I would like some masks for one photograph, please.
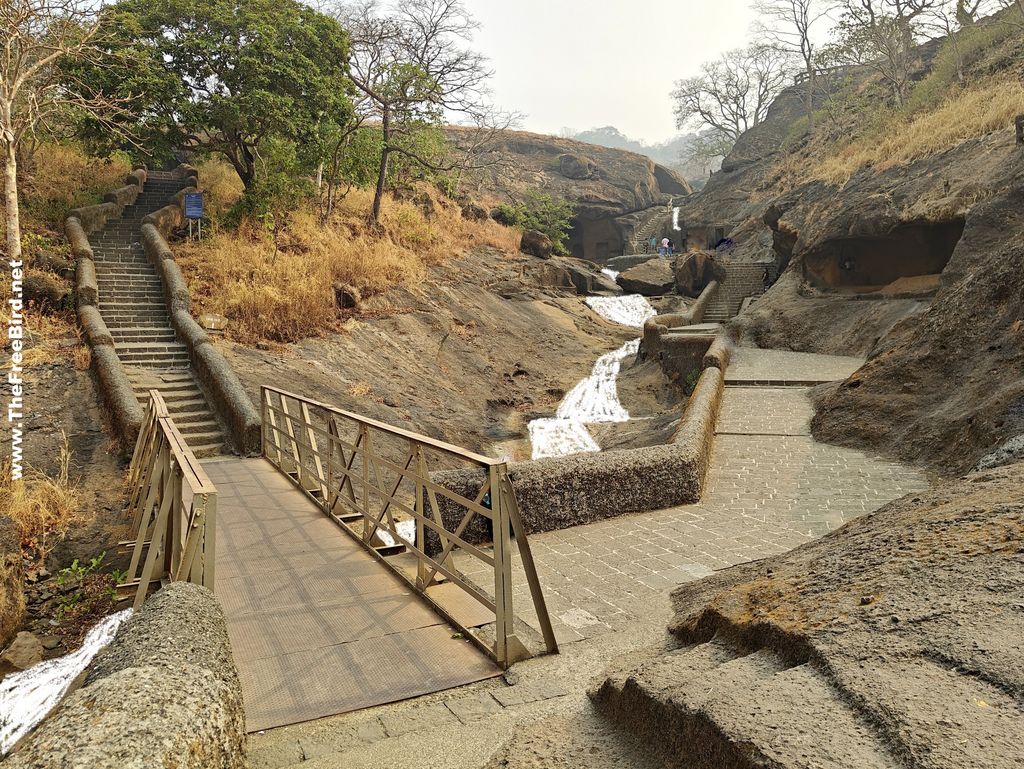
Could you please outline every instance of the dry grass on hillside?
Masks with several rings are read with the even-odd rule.
[[[866,168],[881,171],[951,149],[966,141],[983,136],[994,131],[1011,132],[1015,115],[1024,112],[1024,84],[1017,80],[992,82],[953,94],[934,110],[893,121],[881,134],[862,137],[844,146],[823,147],[812,145],[805,151],[789,155],[780,163],[779,176],[793,184],[819,181],[842,187],[857,172]],[[810,158],[821,158],[816,163]]]
[[[187,275],[196,312],[217,312],[229,318],[228,335],[240,341],[251,342],[262,339],[287,342],[337,329],[340,321],[333,290],[335,282],[357,286],[365,298],[398,287],[414,288],[425,279],[429,267],[476,246],[491,246],[511,254],[518,251],[520,233],[491,221],[475,222],[464,219],[457,204],[441,199],[429,219],[415,204],[385,198],[380,231],[371,231],[365,218],[372,201],[372,190],[353,190],[341,203],[333,222],[322,226],[311,211],[298,211],[275,247],[272,235],[256,223],[248,222],[234,232],[221,232],[203,243],[175,246],[178,260]]]
[[[5,459],[0,467],[0,516],[10,517],[18,528],[24,549],[30,556],[41,562],[66,535],[72,526],[87,522],[91,516],[82,509],[79,486],[70,478],[71,453],[66,436],[59,459],[59,471],[54,478],[26,467],[23,479],[19,481],[11,480],[10,459]]]
[[[92,158],[76,145],[44,144],[37,149],[29,166],[21,169],[22,225],[26,233],[49,230],[59,231],[67,211],[75,207],[99,202],[104,194],[123,185],[131,166],[127,157],[119,154],[109,158]]]

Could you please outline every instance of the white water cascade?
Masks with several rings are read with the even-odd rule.
[[[528,426],[534,459],[600,451],[600,447],[588,431],[586,424],[629,421],[629,413],[619,401],[616,382],[623,360],[637,353],[640,339],[635,339],[598,358],[590,375],[578,383],[561,401],[554,417],[540,418],[531,421]],[[645,297],[638,295],[615,297],[587,297],[586,303],[604,318],[620,324],[638,328],[656,312]]]
[[[61,657],[39,663],[23,671],[10,674],[0,682],[0,755],[5,754],[58,704],[71,684],[90,663],[97,653],[110,643],[122,622],[130,616],[131,610],[127,609],[106,617],[90,629],[79,649]]]

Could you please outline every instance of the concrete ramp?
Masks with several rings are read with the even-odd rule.
[[[436,692],[500,674],[497,664],[464,639],[405,584],[348,535],[264,458],[213,460],[202,465],[219,491],[216,537],[216,592],[227,616],[229,634],[242,685],[248,731],[258,731]]]

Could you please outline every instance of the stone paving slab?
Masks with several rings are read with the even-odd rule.
[[[744,347],[735,349],[726,372],[726,384],[747,384],[764,385],[793,383],[807,385],[846,379],[864,364],[864,359],[858,357],[834,356]]]
[[[806,388],[783,387],[726,387],[719,417],[716,427],[716,434],[759,435],[810,435],[810,422],[813,415],[813,407]]]

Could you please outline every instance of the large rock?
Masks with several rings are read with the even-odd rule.
[[[520,247],[521,252],[541,258],[546,258],[550,257],[553,251],[553,243],[547,235],[535,230],[526,230],[522,236]]]
[[[487,220],[489,215],[488,211],[477,203],[470,202],[463,205],[461,210],[462,216],[471,221],[483,221]]]
[[[0,655],[0,677],[12,672],[25,670],[42,661],[43,646],[39,638],[30,632],[22,631],[17,634],[13,642]]]
[[[602,294],[621,294],[622,290],[617,283],[603,273],[592,263],[569,257],[552,257],[550,263],[562,268],[568,275],[573,286],[579,295]]]
[[[716,261],[711,253],[702,251],[683,254],[676,257],[673,263],[673,269],[676,289],[680,294],[691,297],[698,297],[711,280],[724,281],[726,274],[724,267]]]
[[[594,178],[597,174],[597,167],[595,163],[587,157],[575,154],[567,153],[559,156],[559,169],[561,174],[567,178],[577,180],[582,180]]]
[[[23,563],[19,531],[14,521],[6,517],[0,517],[0,646],[6,642],[20,625],[25,611]]]
[[[232,655],[223,613],[213,593],[189,583],[172,583],[150,598],[139,612],[122,625],[112,643],[98,655],[86,676],[83,688],[68,697],[4,764],[14,769],[147,769],[154,767],[245,769],[245,722],[241,690]]]
[[[616,280],[625,293],[637,293],[647,296],[658,296],[669,292],[675,287],[675,279],[671,260],[664,258],[656,258],[631,268],[620,274]]]

